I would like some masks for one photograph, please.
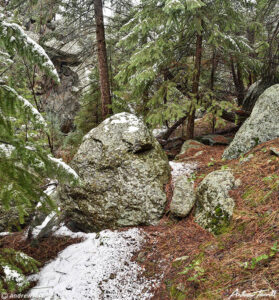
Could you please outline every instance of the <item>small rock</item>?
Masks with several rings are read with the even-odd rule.
[[[233,211],[235,204],[233,199],[229,195],[229,191],[233,189],[236,185],[234,176],[230,170],[219,170],[211,173],[206,176],[198,187],[196,195],[196,204],[195,219],[198,224],[204,228],[215,234],[221,233],[223,228],[228,226],[233,213]]]
[[[173,197],[170,206],[170,210],[175,216],[180,217],[186,217],[189,213],[193,207],[195,202],[195,195],[194,191],[193,184],[194,183],[190,182],[186,176],[181,176],[176,179],[173,195]]]
[[[179,154],[180,155],[187,153],[188,150],[189,152],[189,149],[198,149],[204,146],[203,144],[195,140],[189,140],[185,141],[181,148],[181,150]]]
[[[240,159],[240,164],[243,164],[250,161],[254,156],[254,154],[249,154],[248,156],[242,159]]]
[[[279,149],[275,148],[276,147],[271,147],[270,150],[271,154],[278,156],[279,156]]]
[[[235,184],[236,189],[237,188],[241,186],[242,182],[240,178],[236,179]]]
[[[203,154],[204,152],[205,151],[201,151],[197,152],[194,156],[195,157],[197,157]]]

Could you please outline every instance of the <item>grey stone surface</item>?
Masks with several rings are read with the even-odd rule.
[[[179,154],[180,155],[184,154],[186,152],[190,149],[198,149],[204,146],[203,144],[195,140],[188,140],[184,142],[181,148],[181,150]]]
[[[271,147],[270,150],[271,154],[278,156],[279,156],[279,149],[274,147]]]
[[[246,153],[254,147],[259,144],[279,137],[279,83],[267,89],[259,98],[255,105],[250,117],[246,120],[237,133],[234,139],[227,149],[224,151],[223,158],[230,159],[237,158],[242,154]]]
[[[260,80],[251,85],[248,90],[246,94],[243,102],[242,109],[246,111],[252,111],[258,99],[263,92],[267,89],[273,85],[278,83],[278,80],[277,83],[275,78],[272,82],[272,80],[268,79],[269,80]]]
[[[50,121],[55,124],[58,124],[62,132],[67,133],[74,129],[74,119],[78,110],[80,106],[78,101],[79,97],[79,91],[75,92],[73,88],[79,86],[79,77],[77,73],[73,71],[68,65],[60,62],[55,59],[63,59],[58,57],[56,58],[51,58],[58,72],[60,79],[60,84],[58,85],[45,86],[44,89],[48,91],[48,92],[42,95],[41,98],[42,108],[47,114]],[[47,82],[44,84],[47,85]]]
[[[194,190],[193,183],[189,181],[188,177],[184,175],[180,176],[176,180],[174,188],[173,197],[170,205],[170,209],[171,213],[178,217],[186,217],[190,212],[194,205],[195,201],[195,195]]]
[[[196,203],[195,220],[199,225],[208,230],[216,234],[222,233],[223,228],[229,225],[230,220],[232,216],[235,204],[233,199],[229,195],[229,191],[236,187],[234,176],[230,170],[221,170],[219,171],[215,171],[207,175],[200,184],[196,192]]]
[[[54,84],[51,80],[46,80],[37,91],[40,95],[40,103],[42,110],[47,113],[49,121],[58,125],[63,133],[68,133],[74,129],[74,119],[79,108],[79,98],[84,87],[83,82],[85,86],[89,83],[84,78],[86,73],[88,72],[81,58],[82,48],[78,41],[76,40],[65,42],[53,38],[45,41],[42,45],[46,52],[48,54],[56,68],[60,79],[60,84]],[[26,33],[36,41],[39,42],[40,36],[32,31]]]
[[[240,164],[243,164],[249,162],[254,156],[254,154],[250,153],[249,155],[241,159],[240,160]]]
[[[158,142],[149,131],[142,121],[132,114],[121,113],[111,117],[92,130],[85,136],[79,149],[72,162],[72,166],[80,176],[83,183],[82,187],[70,187],[65,185],[60,192],[60,198],[62,209],[68,222],[68,226],[85,231],[97,231],[107,228],[118,228],[116,227],[156,223],[162,215],[166,204],[166,197],[163,186],[168,182],[170,174],[170,167],[166,156]]]

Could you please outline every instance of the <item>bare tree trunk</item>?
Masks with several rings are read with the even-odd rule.
[[[102,116],[104,120],[108,115],[112,113],[110,106],[112,102],[111,101],[110,87],[108,67],[107,56],[105,37],[104,23],[103,12],[102,0],[94,0],[94,8],[96,24],[96,37],[97,41],[98,63],[99,67],[100,85],[102,105]]]
[[[245,94],[245,91],[241,69],[238,63],[237,64],[237,72],[235,69],[234,61],[232,57],[231,58],[231,67],[233,78],[234,83],[236,91],[237,97],[238,105],[242,105],[243,103],[244,98]]]
[[[201,69],[202,48],[202,33],[198,33],[197,35],[196,44],[195,65],[194,73],[193,78],[192,93],[197,100],[198,100],[199,95],[198,94],[199,89],[199,85]],[[186,138],[188,139],[192,139],[194,135],[194,126],[196,107],[195,109],[195,104],[192,104],[190,108],[186,131]]]
[[[241,68],[239,64],[237,62],[237,70],[238,86],[238,104],[240,107],[243,103],[245,96],[245,89],[243,80],[243,76]]]
[[[210,81],[210,89],[212,92],[211,98],[211,102],[212,104],[214,90],[215,76],[216,71],[218,62],[217,63],[216,54],[216,49],[213,49],[212,60],[211,72]],[[212,133],[215,133],[216,117],[216,111],[215,108],[212,114],[212,123],[211,121],[212,129]]]

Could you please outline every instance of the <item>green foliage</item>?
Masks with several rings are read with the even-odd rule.
[[[75,119],[75,124],[77,128],[77,134],[81,135],[81,137],[87,133],[93,128],[100,124],[102,122],[101,109],[101,98],[99,86],[99,78],[98,74],[95,69],[91,74],[90,78],[91,82],[89,91],[83,96],[80,102],[81,108],[78,113]]]
[[[0,19],[0,46],[6,49],[6,50],[12,57],[16,54],[28,60],[30,63],[38,65],[41,69],[43,71],[51,77],[57,82],[59,82],[59,78],[56,70],[54,66],[48,57],[43,48],[26,35],[23,30],[20,26],[14,23],[10,23],[3,21],[5,20]]]
[[[15,83],[9,78],[3,78],[5,83],[0,84],[0,197],[1,203],[7,210],[12,206],[18,208],[20,223],[24,223],[24,218],[28,213],[27,211],[34,208],[38,202],[41,202],[43,208],[53,209],[54,205],[48,197],[43,192],[40,187],[44,185],[45,178],[60,178],[60,180],[75,180],[76,175],[62,163],[52,158],[46,145],[46,137],[48,133],[47,123],[41,114],[30,101],[18,94],[16,90],[9,85],[9,83],[19,87],[20,90],[29,97],[30,94],[23,85]],[[58,82],[59,80],[57,73],[52,63],[41,47],[27,36],[18,25],[6,22],[0,19],[0,44],[9,55],[13,55],[17,54],[30,62],[30,64],[35,64]],[[31,130],[34,135],[30,136]]]
[[[29,287],[30,283],[27,279],[24,274],[28,274],[38,272],[38,266],[41,265],[37,261],[23,253],[19,251],[15,251],[14,249],[5,248],[0,250],[0,293],[19,293],[25,291]]]
[[[203,33],[203,54],[206,61],[210,49],[225,59],[229,56],[236,57],[244,65],[251,61],[250,65],[258,63],[249,56],[252,49],[244,33],[246,24],[243,23],[243,14],[246,8],[244,1],[237,1],[233,4],[226,1],[177,0],[173,1],[167,0],[161,1],[154,0],[150,1],[142,1],[141,5],[135,10],[133,16],[121,29],[120,33],[122,36],[117,47],[124,47],[130,51],[131,55],[120,67],[115,79],[121,88],[117,92],[117,96],[124,102],[128,101],[137,107],[147,107],[148,112],[147,117],[144,109],[136,109],[137,113],[143,115],[151,126],[161,125],[168,121],[174,122],[189,112],[189,108],[196,109],[202,108],[214,116],[214,118],[221,116],[224,110],[233,110],[234,106],[220,97],[221,89],[218,84],[219,77],[212,91],[207,88],[211,73],[206,70],[202,70],[200,82],[200,96],[198,100],[191,94],[195,67],[195,62],[192,58],[196,52],[193,44],[196,35]],[[240,30],[244,34],[239,34]],[[156,10],[156,14],[152,13]],[[220,118],[216,119],[220,122]]]
[[[266,262],[274,257],[279,251],[278,247],[278,243],[276,242],[275,242],[270,249],[270,252],[267,254],[263,254],[259,256],[252,258],[250,262],[246,262],[242,264],[245,269],[255,269],[260,263],[265,262]]]
[[[205,272],[204,268],[201,267],[202,259],[200,258],[198,258],[194,260],[184,268],[185,269],[178,274],[183,275],[187,275],[190,271],[192,275],[186,279],[188,280],[186,281],[193,281],[197,282],[204,281],[203,275],[204,277]]]

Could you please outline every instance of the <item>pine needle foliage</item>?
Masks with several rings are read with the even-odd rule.
[[[53,158],[46,147],[43,147],[41,143],[35,139],[25,139],[21,132],[26,129],[19,120],[25,120],[27,126],[36,132],[48,133],[47,124],[41,114],[30,101],[19,95],[17,91],[5,83],[8,81],[3,78],[0,85],[0,199],[2,204],[7,210],[12,207],[16,207],[18,211],[20,223],[24,223],[24,217],[28,214],[27,210],[34,209],[37,203],[41,202],[43,208],[53,209],[54,205],[48,197],[41,189],[44,183],[45,178],[59,178],[61,181],[66,180],[73,181],[77,180],[77,176],[74,171],[61,162]],[[16,55],[25,59],[32,65],[38,66],[42,72],[51,77],[55,82],[59,83],[59,78],[54,66],[42,47],[35,42],[25,34],[21,27],[13,23],[6,22],[1,14],[0,25],[0,46],[5,54],[7,63]]]
[[[166,0],[160,1],[156,0],[148,1],[142,0],[135,9],[132,17],[121,28],[118,46],[129,50],[131,55],[119,68],[115,79],[121,88],[116,94],[124,103],[129,99],[130,103],[149,107],[146,120],[154,126],[158,124],[162,125],[166,121],[173,121],[188,113],[190,108],[216,110],[231,109],[231,105],[218,104],[219,100],[223,101],[222,97],[218,91],[218,85],[215,85],[214,92],[209,90],[210,73],[206,70],[212,51],[218,53],[218,58],[229,70],[231,56],[245,72],[258,72],[263,67],[262,62],[250,54],[254,51],[246,35],[247,25],[245,18],[247,14],[256,4],[247,5],[247,1],[237,0],[231,1],[211,0]],[[193,79],[195,72],[195,60],[194,62],[196,36],[202,34],[203,42],[203,50],[202,67],[200,83],[199,102],[192,93]],[[214,94],[209,98],[217,101],[210,101],[218,105],[214,108],[210,109],[210,103],[207,96],[209,92]]]
[[[18,293],[22,292],[27,289],[30,285],[30,283],[24,274],[28,274],[38,272],[38,268],[40,263],[31,257],[19,251],[15,251],[14,249],[6,248],[0,250],[0,293]]]

